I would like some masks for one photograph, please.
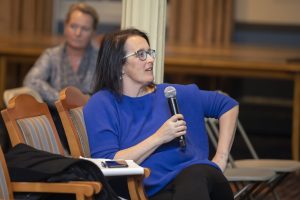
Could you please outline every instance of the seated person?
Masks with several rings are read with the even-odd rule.
[[[82,3],[78,3],[71,6],[66,16],[64,31],[65,42],[53,48],[46,49],[30,70],[26,76],[23,85],[32,88],[40,94],[44,101],[50,105],[54,105],[54,102],[58,99],[59,91],[68,86],[75,86],[85,93],[91,93],[91,78],[95,70],[98,49],[92,45],[92,39],[95,34],[95,32],[98,22],[98,16],[96,11],[89,5]]]
[[[91,90],[91,80],[94,73],[96,64],[98,49],[92,45],[92,39],[95,34],[96,28],[98,24],[98,16],[96,10],[87,4],[81,3],[71,5],[66,16],[64,30],[65,42],[53,48],[46,49],[27,74],[24,80],[23,85],[28,87],[38,92],[44,101],[48,104],[58,131],[61,140],[66,150],[68,151],[68,144],[63,130],[62,125],[55,107],[54,102],[58,99],[59,93],[61,90],[68,86],[74,86],[80,89],[84,93],[90,94]]]
[[[200,90],[196,85],[160,84],[154,84],[153,66],[156,51],[151,49],[148,37],[145,33],[135,29],[127,29],[105,35],[99,51],[95,77],[95,86],[94,93],[83,110],[88,135],[91,154],[93,158],[126,159],[133,160],[144,167],[150,168],[151,172],[150,176],[144,180],[145,188],[150,200],[193,200],[197,199],[206,200],[233,200],[233,194],[229,184],[222,172],[225,170],[229,153],[233,142],[238,112],[238,103],[231,98],[217,92]],[[216,153],[211,161],[208,158],[209,153],[208,138],[205,127],[205,117],[211,117],[219,119],[220,125],[220,137]],[[164,94],[170,86],[176,89],[180,114],[170,112],[167,99]],[[184,139],[184,145],[178,141],[178,137]]]

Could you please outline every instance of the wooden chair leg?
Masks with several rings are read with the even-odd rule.
[[[135,176],[128,176],[127,180],[128,184],[128,187],[131,200],[147,200],[148,198],[146,197],[143,185],[143,181],[144,177],[143,175],[137,175]]]
[[[136,179],[136,185],[138,194],[140,198],[140,200],[147,200],[148,198],[146,197],[144,188],[143,183],[144,176],[137,176]]]
[[[139,200],[139,196],[137,190],[137,185],[135,176],[128,176],[127,180],[129,193],[130,195],[131,200]]]

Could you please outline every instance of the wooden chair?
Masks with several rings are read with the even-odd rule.
[[[12,182],[9,176],[8,170],[4,156],[1,147],[0,150],[0,199],[7,200],[11,200],[15,198],[13,193],[18,192],[22,192],[45,193],[51,193],[72,194],[76,195],[76,200],[86,200],[91,199],[94,194],[100,192],[102,187],[101,183],[97,182],[83,182],[75,181],[64,183],[57,183],[35,182]]]
[[[49,110],[47,104],[38,102],[34,97],[29,94],[19,94],[10,99],[8,103],[7,108],[1,111],[2,116],[8,132],[12,145],[13,146],[20,143],[24,143],[33,147],[37,149],[47,151],[52,153],[64,155],[65,153],[57,132],[56,128]]]
[[[84,94],[78,89],[71,86],[66,88],[60,92],[59,100],[55,102],[56,107],[59,113],[63,126],[65,130],[68,142],[72,156],[77,157],[81,156],[86,157],[91,157],[89,149],[89,145],[85,126],[82,109],[88,100],[90,96]],[[147,198],[144,192],[143,181],[144,178],[150,176],[150,169],[145,168],[144,172],[144,176],[136,175],[128,176],[127,179],[128,187],[131,199],[134,200],[142,200]]]
[[[62,122],[66,135],[70,150],[72,156],[77,157],[81,156],[86,157],[90,157],[89,145],[85,126],[83,117],[82,108],[87,102],[90,96],[84,94],[78,89],[74,87],[68,87],[60,92],[59,100],[55,104]]]
[[[61,143],[56,129],[49,110],[47,104],[39,102],[32,96],[28,94],[19,94],[9,100],[7,108],[1,111],[2,116],[8,132],[12,146],[14,146],[20,143],[24,143],[37,149],[46,151],[52,153],[56,154],[65,155],[63,147]],[[94,192],[98,191],[99,185],[101,183],[87,181],[86,187],[90,186],[94,187]]]

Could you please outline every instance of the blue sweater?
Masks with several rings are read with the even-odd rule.
[[[118,151],[128,148],[139,143],[156,132],[171,115],[167,100],[164,95],[164,89],[171,84],[158,84],[154,92],[141,97],[134,97],[123,96],[120,102],[111,92],[104,90],[98,92],[92,96],[83,111],[88,135],[90,148],[92,157],[97,158],[108,158],[112,159]],[[176,88],[177,94],[177,100],[179,107],[179,112],[182,113],[187,123],[187,130],[186,139],[187,147],[185,151],[180,150],[177,139],[161,146],[140,164],[144,167],[150,168],[152,174],[144,181],[146,193],[151,197],[165,186],[183,169],[194,164],[208,164],[217,167],[215,164],[208,160],[208,139],[206,131],[204,118],[209,117],[218,118],[233,107],[237,105],[237,102],[231,98],[216,92],[199,90],[196,85],[171,85]]]

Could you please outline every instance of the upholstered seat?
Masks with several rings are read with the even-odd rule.
[[[38,149],[58,154],[60,154],[58,144],[55,140],[53,129],[52,129],[50,124],[49,121],[45,115],[40,115],[42,116],[38,116],[29,118],[20,119],[16,120],[21,130],[21,135],[25,142],[25,143]]]
[[[77,133],[79,144],[80,142],[82,152],[82,156],[86,157],[90,157],[90,152],[89,148],[88,139],[86,131],[86,129],[83,117],[82,106],[75,108],[69,110],[70,116],[73,123],[74,121],[74,126],[78,134]]]

